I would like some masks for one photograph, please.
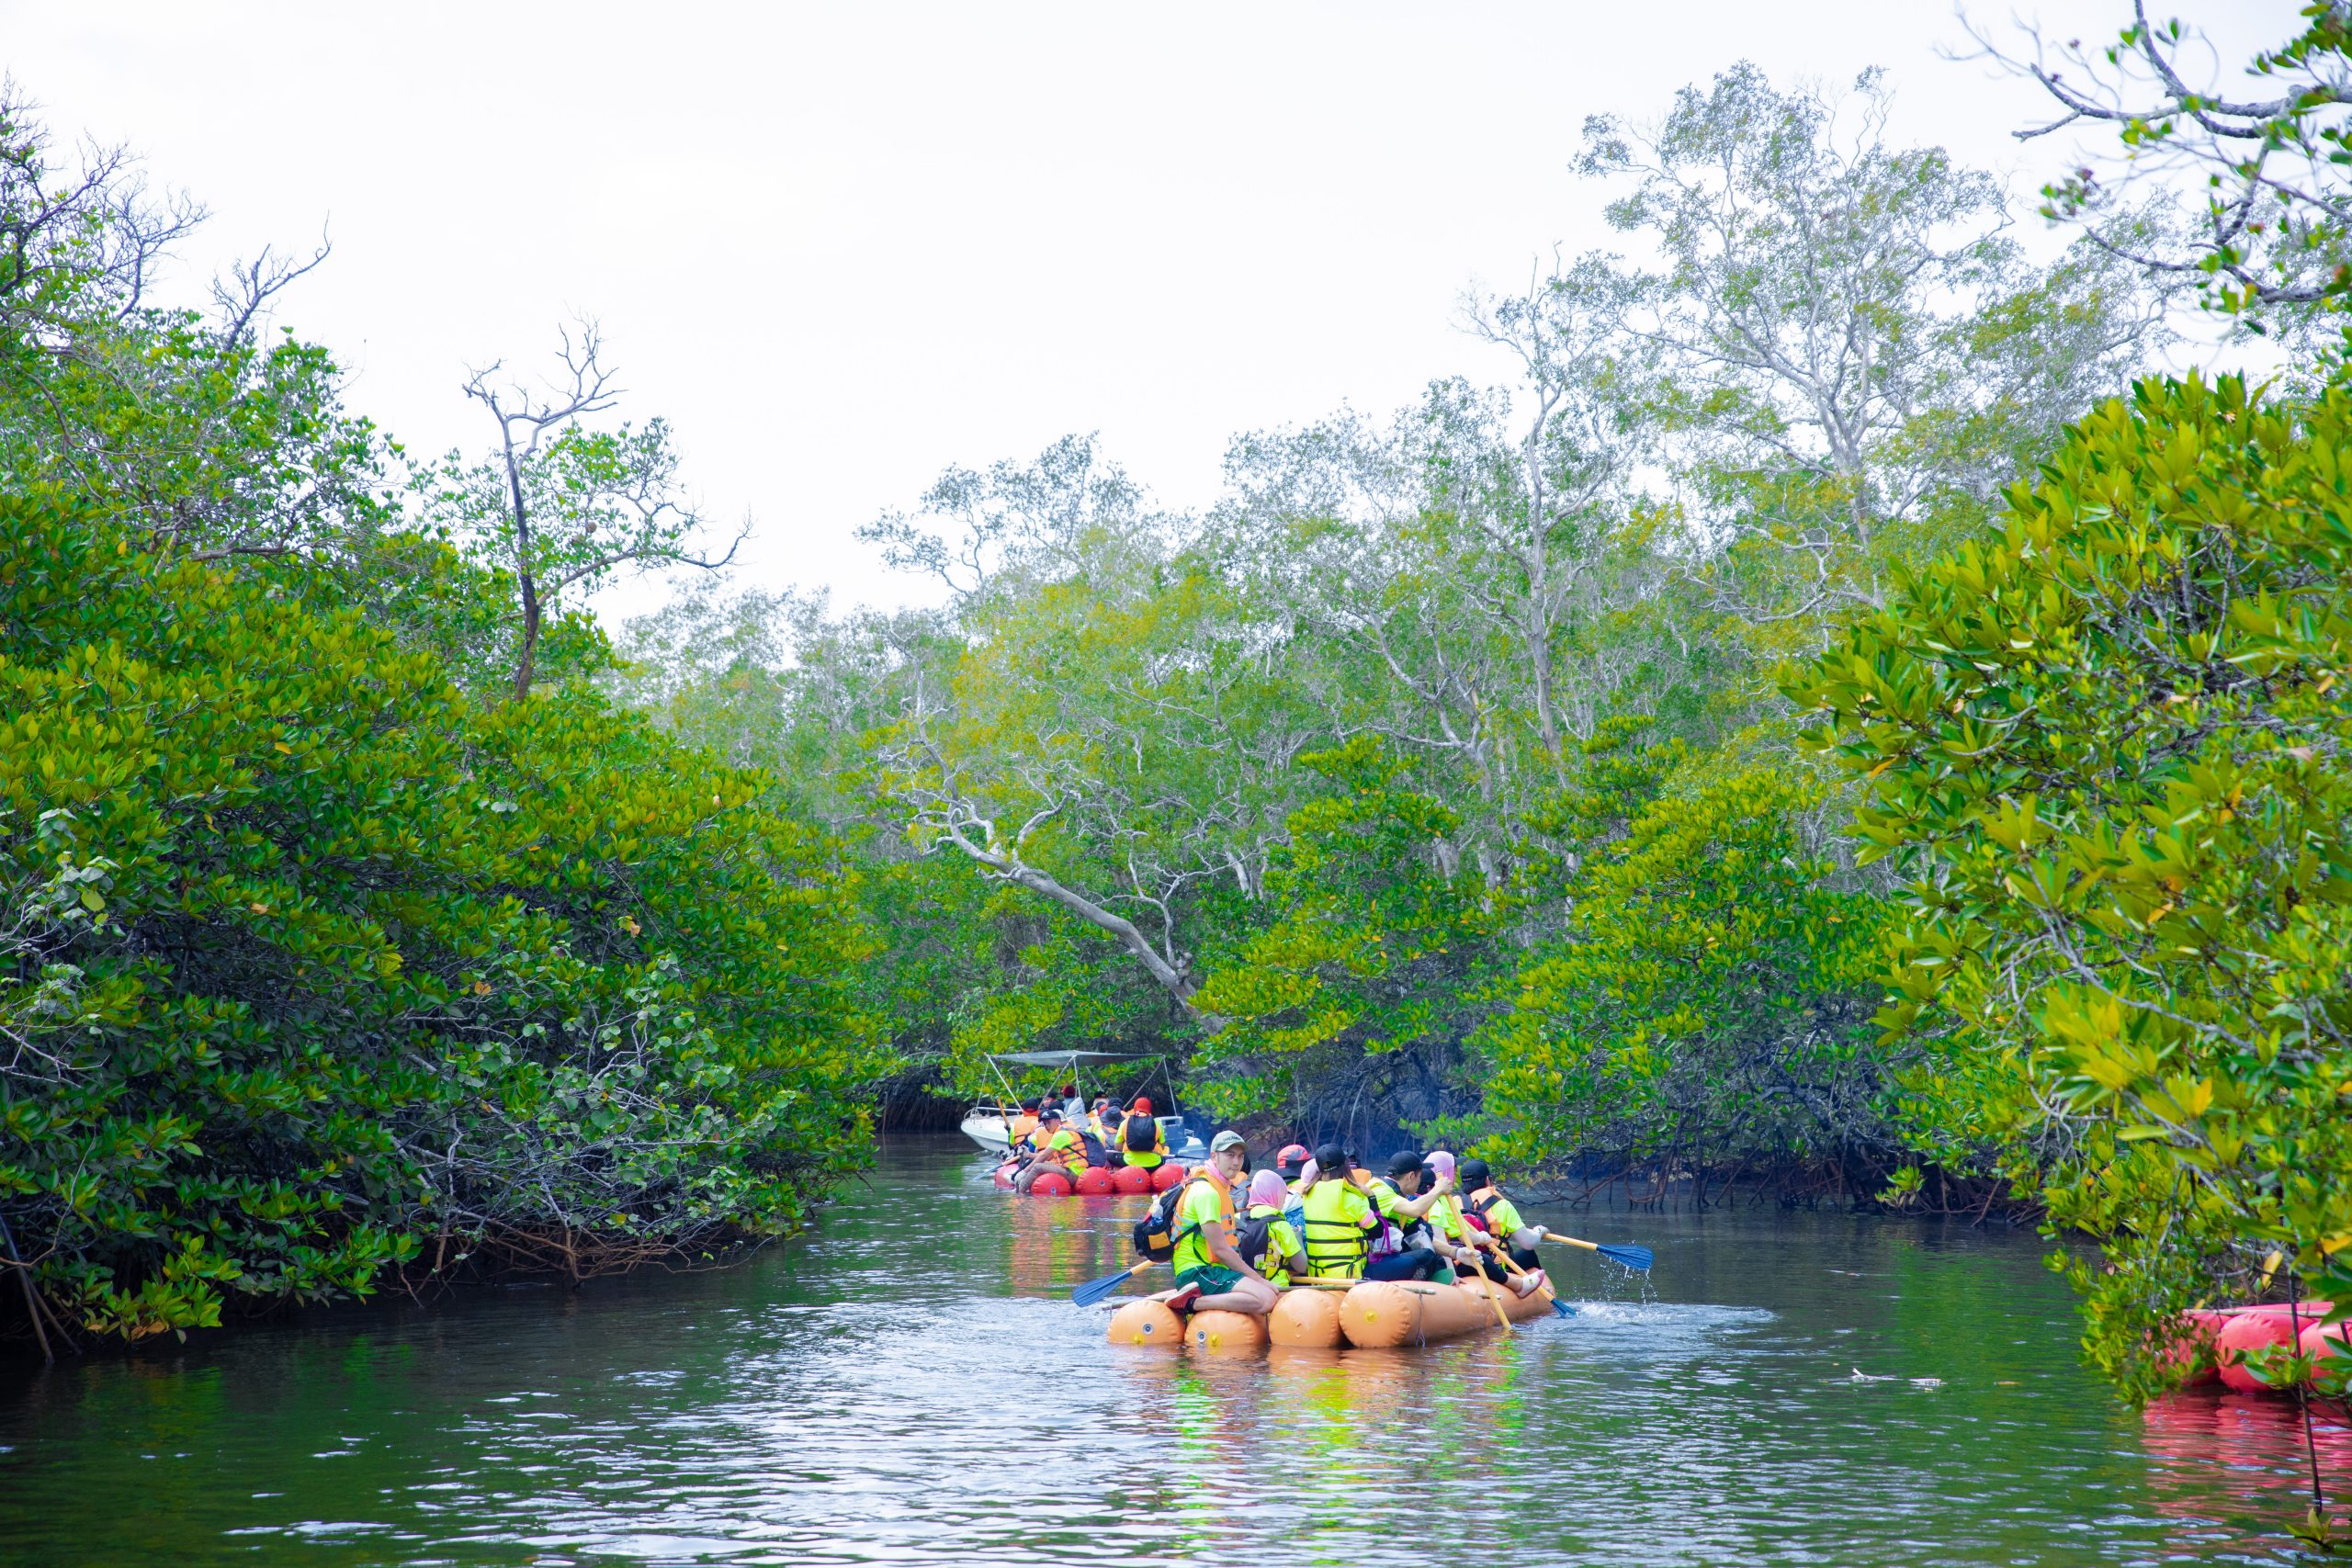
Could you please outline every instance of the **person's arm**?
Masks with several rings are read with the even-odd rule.
[[[1449,1176],[1441,1175],[1436,1178],[1429,1191],[1399,1204],[1396,1213],[1412,1219],[1419,1219],[1426,1215],[1453,1187],[1453,1179]]]
[[[1477,1248],[1469,1234],[1474,1228],[1462,1222],[1451,1208],[1439,1207],[1433,1215],[1432,1229],[1440,1243],[1440,1249],[1449,1262],[1476,1267],[1477,1260]]]

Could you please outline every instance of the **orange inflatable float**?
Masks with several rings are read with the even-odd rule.
[[[1308,1348],[1337,1348],[1345,1343],[1340,1323],[1339,1292],[1308,1288],[1286,1290],[1273,1310],[1266,1316],[1270,1341],[1276,1346]]]
[[[1269,1344],[1269,1325],[1265,1316],[1244,1313],[1213,1310],[1193,1313],[1184,1321],[1182,1339],[1186,1348],[1199,1354],[1249,1356],[1263,1350]]]
[[[1159,1298],[1143,1298],[1125,1303],[1113,1315],[1109,1330],[1109,1341],[1115,1345],[1156,1346],[1172,1348],[1182,1343],[1184,1337],[1184,1322]]]
[[[1499,1327],[1494,1303],[1499,1301],[1505,1318],[1517,1323],[1550,1314],[1551,1303],[1539,1292],[1521,1297],[1498,1283],[1490,1299],[1485,1285],[1474,1280],[1442,1284],[1420,1281],[1365,1282],[1350,1289],[1341,1300],[1339,1313],[1341,1329],[1351,1346],[1368,1348],[1417,1345]]]
[[[1343,1292],[1302,1287],[1285,1291],[1272,1312],[1264,1316],[1221,1311],[1202,1312],[1182,1320],[1157,1297],[1128,1302],[1113,1315],[1108,1335],[1113,1344],[1172,1347],[1178,1344],[1212,1354],[1252,1354],[1269,1345],[1305,1348],[1392,1348],[1419,1345],[1499,1327],[1494,1303],[1499,1301],[1505,1317],[1516,1324],[1551,1313],[1550,1301],[1539,1292],[1521,1298],[1498,1284],[1491,1301],[1484,1286],[1474,1281],[1448,1284],[1366,1281]]]

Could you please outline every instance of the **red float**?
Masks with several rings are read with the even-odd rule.
[[[1121,1167],[1111,1173],[1114,1191],[1125,1194],[1144,1194],[1153,1190],[1151,1171],[1136,1167]]]
[[[1078,1176],[1075,1185],[1077,1194],[1091,1196],[1113,1194],[1116,1190],[1114,1175],[1107,1168],[1091,1167]]]
[[[2213,1341],[2221,1327],[2230,1320],[2227,1313],[2196,1308],[2181,1314],[2184,1326],[2179,1337],[2157,1352],[2157,1360],[2168,1369],[2184,1371],[2183,1387],[2213,1382],[2218,1375],[2214,1361]]]
[[[1016,1168],[1012,1162],[1008,1161],[995,1169],[991,1179],[994,1185],[1001,1190],[1011,1190],[1014,1187],[1013,1173]]]
[[[2352,1357],[2352,1324],[2339,1321],[2334,1324],[2312,1324],[2303,1328],[2299,1343],[2299,1354],[2314,1361],[2314,1382],[2324,1391],[2340,1392],[2347,1371],[2346,1360]]]
[[[2285,1312],[2243,1311],[2231,1316],[2214,1337],[2215,1359],[2222,1382],[2228,1387],[2241,1393],[2270,1392],[2275,1386],[2262,1380],[2243,1359],[2246,1353],[2262,1347],[2293,1346],[2296,1337]]]
[[[1057,1197],[1072,1195],[1074,1189],[1070,1179],[1062,1171],[1058,1169],[1043,1172],[1030,1185],[1027,1195],[1036,1197]]]
[[[1178,1185],[1185,1179],[1186,1169],[1172,1161],[1167,1161],[1151,1171],[1151,1187],[1154,1191],[1165,1191]]]

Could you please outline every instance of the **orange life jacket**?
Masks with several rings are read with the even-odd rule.
[[[1050,1148],[1050,1139],[1038,1146],[1045,1158],[1060,1160],[1074,1175],[1088,1169],[1091,1164],[1083,1138],[1079,1130],[1065,1120],[1057,1136],[1067,1134],[1071,1141],[1060,1149]]]

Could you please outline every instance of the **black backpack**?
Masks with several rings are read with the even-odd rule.
[[[1125,1121],[1123,1136],[1124,1146],[1130,1152],[1149,1153],[1160,1148],[1159,1128],[1156,1120],[1151,1116],[1130,1114]]]
[[[1081,1131],[1080,1134],[1086,1155],[1089,1166],[1096,1168],[1107,1167],[1110,1163],[1110,1157],[1102,1142],[1093,1133]]]
[[[1177,1222],[1177,1210],[1194,1179],[1189,1178],[1158,1195],[1141,1218],[1135,1223],[1132,1232],[1133,1246],[1139,1256],[1158,1263],[1171,1260],[1176,1244],[1186,1232]]]
[[[1266,1271],[1261,1266],[1264,1255],[1269,1249],[1272,1224],[1281,1216],[1277,1214],[1238,1220],[1234,1230],[1234,1247],[1243,1260],[1261,1273]]]

